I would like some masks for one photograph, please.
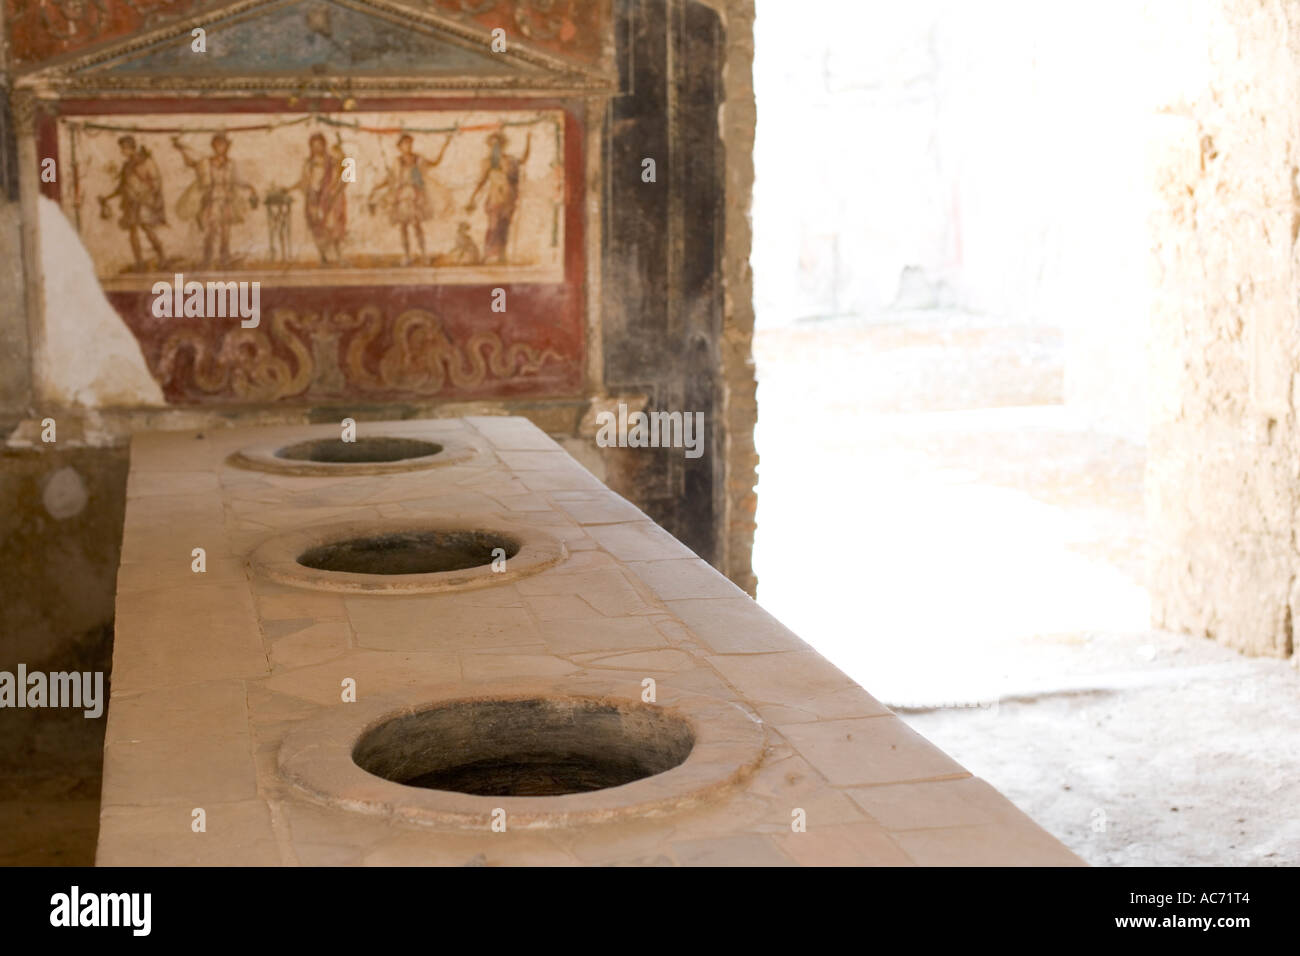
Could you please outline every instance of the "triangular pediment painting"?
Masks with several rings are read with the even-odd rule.
[[[377,0],[244,0],[211,12],[87,50],[26,75],[27,83],[47,81],[57,86],[70,82],[77,87],[149,85],[157,78],[167,78],[169,87],[185,86],[188,79],[197,87],[243,78],[281,79],[315,77],[424,78],[441,84],[456,79],[493,86],[582,86],[601,85],[591,69],[533,48],[513,37],[500,49],[494,49],[492,33],[439,15]]]
[[[229,76],[315,73],[364,74],[500,74],[535,70],[531,66],[506,59],[480,45],[477,50],[403,23],[332,0],[294,0],[272,7],[260,7],[237,18],[205,29],[205,52],[195,53],[191,34],[160,43],[154,48],[98,66],[93,72],[175,75],[194,73]]]

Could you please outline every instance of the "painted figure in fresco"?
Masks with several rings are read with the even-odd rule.
[[[488,221],[483,250],[483,261],[505,263],[511,223],[516,210],[520,190],[521,168],[527,161],[531,147],[531,133],[527,135],[524,153],[518,158],[505,152],[506,139],[503,132],[497,131],[488,136],[489,156],[485,162],[484,171],[466,207],[466,211],[474,211],[478,194],[486,186],[484,206]]]
[[[188,187],[178,203],[178,213],[184,218],[193,218],[204,237],[203,267],[213,265],[214,246],[218,253],[216,264],[222,267],[231,265],[230,238],[232,225],[244,222],[244,212],[257,207],[258,197],[253,187],[240,179],[236,166],[229,156],[230,140],[220,132],[211,138],[212,155],[202,158],[195,158],[177,136],[171,142],[180,153],[185,164],[194,171],[195,181]]]
[[[128,233],[134,260],[133,271],[143,271],[145,267],[140,238],[141,231],[152,246],[159,268],[166,264],[166,256],[155,229],[166,225],[165,206],[162,191],[161,173],[150,152],[130,135],[118,138],[118,145],[124,160],[118,174],[116,188],[110,194],[98,196],[102,218],[111,219],[111,200],[118,199],[121,214],[117,224]]]
[[[316,245],[323,265],[337,264],[342,262],[342,245],[347,231],[346,184],[343,179],[343,154],[341,144],[330,148],[324,135],[315,132],[309,139],[309,154],[303,165],[299,181],[289,188],[303,190],[305,203],[304,211],[308,228]]]
[[[404,254],[402,265],[412,265],[410,233],[414,233],[419,248],[420,260],[427,262],[426,246],[423,223],[432,217],[432,206],[425,178],[425,174],[440,164],[454,136],[454,131],[445,140],[436,158],[431,160],[413,151],[413,138],[408,134],[402,134],[398,140],[398,156],[395,165],[389,169],[384,180],[370,192],[369,207],[373,214],[377,195],[391,222],[400,228]]]
[[[479,248],[472,239],[470,223],[461,220],[458,224],[455,244],[451,251],[442,257],[443,264],[456,265],[476,265],[482,263],[482,258]]]

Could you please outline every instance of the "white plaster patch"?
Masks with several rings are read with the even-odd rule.
[[[58,521],[75,516],[85,508],[88,498],[85,485],[80,475],[72,467],[64,467],[54,472],[47,481],[43,493],[43,503],[48,513]]]
[[[91,407],[134,405],[166,405],[161,388],[151,375],[137,341],[102,293],[92,262],[75,231],[56,202],[44,197],[38,198],[40,250],[44,280],[44,344],[37,361],[37,376],[43,398],[63,404]]]

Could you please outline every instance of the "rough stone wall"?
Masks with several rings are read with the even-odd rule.
[[[1147,483],[1153,613],[1156,625],[1206,635],[1247,653],[1282,657],[1293,653],[1299,559],[1295,540],[1300,449],[1295,407],[1298,335],[1296,244],[1300,231],[1300,96],[1300,0],[1204,0],[1165,7],[1165,34],[1181,48],[1182,70],[1165,83],[1150,154],[1154,178],[1151,421]]]

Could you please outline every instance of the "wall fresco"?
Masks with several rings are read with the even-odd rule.
[[[553,103],[483,102],[474,110],[445,107],[446,101],[374,101],[351,111],[291,112],[281,100],[210,100],[199,113],[191,101],[159,100],[120,104],[91,100],[70,101],[38,125],[38,150],[59,157],[64,175],[41,190],[57,201],[89,253],[102,288],[134,337],[167,402],[182,404],[312,403],[481,398],[575,394],[583,385],[585,329],[581,130],[573,111]],[[261,319],[250,326],[233,313],[158,313],[159,283],[175,285],[182,283],[258,285]]]
[[[138,332],[152,371],[170,402],[200,403],[224,400],[247,404],[294,399],[316,402],[357,398],[381,400],[529,393],[537,386],[562,382],[570,369],[563,349],[518,339],[518,332],[484,323],[464,325],[425,308],[386,308],[384,304],[363,301],[358,307],[273,308],[257,328],[187,322],[151,323],[148,317],[138,317],[130,324]]]
[[[66,171],[61,204],[90,252],[105,290],[143,289],[177,272],[278,285],[478,284],[563,282],[565,181],[563,114],[553,110],[533,112],[443,111],[345,114],[205,114],[197,116],[61,117],[59,123],[60,168]]]
[[[78,52],[106,41],[122,38],[141,30],[158,27],[187,16],[219,11],[230,3],[192,0],[6,0],[5,14],[14,62],[19,65],[35,64],[62,54]],[[416,11],[430,11],[488,29],[503,28],[510,36],[521,37],[536,47],[592,65],[598,61],[609,20],[607,0],[412,0],[404,5]]]
[[[441,12],[459,16],[489,28],[505,29],[509,35],[521,35],[534,45],[589,63],[594,63],[599,59],[610,18],[609,4],[604,0],[434,0],[433,8]]]
[[[161,25],[182,16],[222,5],[218,3],[202,3],[195,0],[6,0],[5,13],[12,55],[18,65],[37,63],[60,54],[76,52],[107,40],[123,37],[135,31]]]

